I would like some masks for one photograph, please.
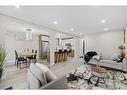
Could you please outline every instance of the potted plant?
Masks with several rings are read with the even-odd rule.
[[[100,56],[96,55],[91,58],[97,62],[97,67],[99,67],[99,64],[98,63],[100,60],[101,59]]]
[[[4,49],[1,45],[0,47],[0,79],[1,79],[3,71],[5,59],[6,58],[6,54],[5,47]]]
[[[125,59],[125,46],[121,45],[118,47],[120,51],[120,53],[119,57],[123,59],[124,57]]]

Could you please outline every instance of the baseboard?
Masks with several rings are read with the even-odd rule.
[[[15,61],[13,60],[8,61],[6,62],[6,66],[8,66],[15,65]]]

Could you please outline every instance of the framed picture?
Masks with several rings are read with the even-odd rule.
[[[16,33],[15,37],[17,41],[29,41],[33,40],[33,37],[31,33],[27,32],[19,32],[17,33]]]

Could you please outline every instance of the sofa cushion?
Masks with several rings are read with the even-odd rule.
[[[53,81],[41,87],[40,89],[51,89],[49,90],[57,89],[55,90],[62,89],[67,89],[67,82],[66,75],[65,74],[57,78]]]
[[[41,82],[41,85],[45,85],[47,82],[45,75],[41,69],[37,67],[34,63],[31,63],[30,66],[30,70],[33,75]]]
[[[122,70],[123,64],[122,62],[117,63],[117,62],[110,60],[106,59],[102,59],[104,60],[99,61],[99,65],[102,66],[116,69],[121,70]]]
[[[104,63],[111,64],[117,64],[115,65],[119,64],[122,64],[122,62],[116,63],[118,62],[108,59],[104,59],[99,61]]]
[[[28,70],[28,74],[27,75],[28,79],[28,83],[29,89],[38,89],[42,86],[41,85],[37,78],[33,75],[29,69]]]
[[[49,69],[46,65],[38,63],[36,63],[36,66],[40,68],[44,73],[48,71]]]
[[[38,63],[36,63],[36,64],[42,71],[45,75],[48,82],[55,80],[57,78],[54,74],[46,65]]]
[[[54,74],[54,73],[50,71],[52,70],[49,70],[45,73],[47,80],[48,81],[50,81],[48,82],[55,80],[57,78]]]

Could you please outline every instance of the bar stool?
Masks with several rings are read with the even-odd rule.
[[[71,48],[68,52],[69,57],[71,57],[71,52],[72,52]]]
[[[61,48],[59,51],[59,62],[62,62],[63,60],[63,53]]]
[[[56,63],[61,62],[62,62],[63,58],[62,49],[60,49],[56,54]]]
[[[66,61],[67,59],[67,52],[66,48],[63,52],[63,61]]]
[[[59,56],[58,52],[55,52],[55,63],[58,63],[59,59],[58,60]]]

